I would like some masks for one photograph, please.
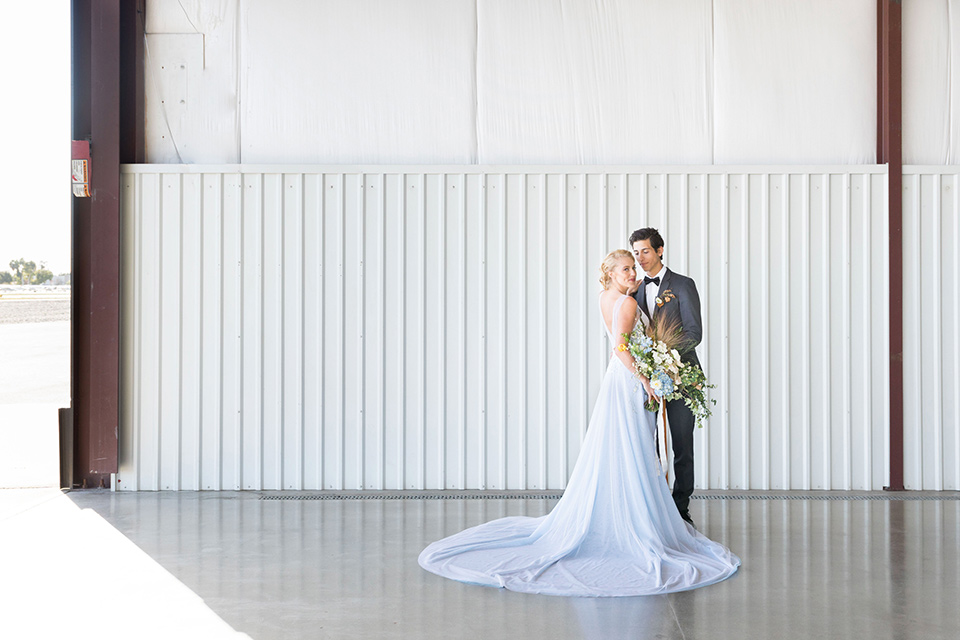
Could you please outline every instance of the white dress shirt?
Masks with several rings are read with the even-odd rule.
[[[657,311],[656,300],[659,290],[659,285],[650,282],[649,284],[645,285],[646,307],[651,318]],[[649,277],[659,277],[661,285],[667,270],[665,266],[661,264],[661,268],[658,272],[651,274],[644,274]]]

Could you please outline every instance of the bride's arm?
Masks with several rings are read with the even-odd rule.
[[[629,335],[633,330],[636,320],[636,314],[638,310],[638,306],[636,300],[632,297],[623,304],[614,328],[618,337],[617,347],[614,353],[630,371],[635,371],[635,361],[629,350],[621,350],[619,346],[627,344],[627,339],[624,334]],[[652,397],[653,393],[647,377],[640,375],[639,377],[642,384],[647,393],[648,397]]]

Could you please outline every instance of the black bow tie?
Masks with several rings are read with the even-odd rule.
[[[660,278],[659,276],[657,277],[645,277],[643,282],[644,286],[646,286],[651,283],[655,283],[658,287],[660,283]]]

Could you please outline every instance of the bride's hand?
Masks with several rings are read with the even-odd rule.
[[[641,377],[641,382],[647,394],[648,400],[654,398],[655,395],[650,384],[649,379],[645,377]]]

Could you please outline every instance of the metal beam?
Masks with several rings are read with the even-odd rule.
[[[73,116],[73,138],[91,140],[91,197],[73,199],[72,403],[74,431],[74,484],[81,486],[105,486],[118,467],[120,328],[120,163],[142,160],[143,141],[142,80],[142,1],[132,3],[119,0],[72,0]]]
[[[902,11],[900,0],[878,0],[878,118],[877,154],[879,163],[888,164],[889,287],[890,419],[890,434],[889,484],[885,489],[899,491],[904,489],[904,448],[903,306],[902,179],[902,94],[901,33]]]

